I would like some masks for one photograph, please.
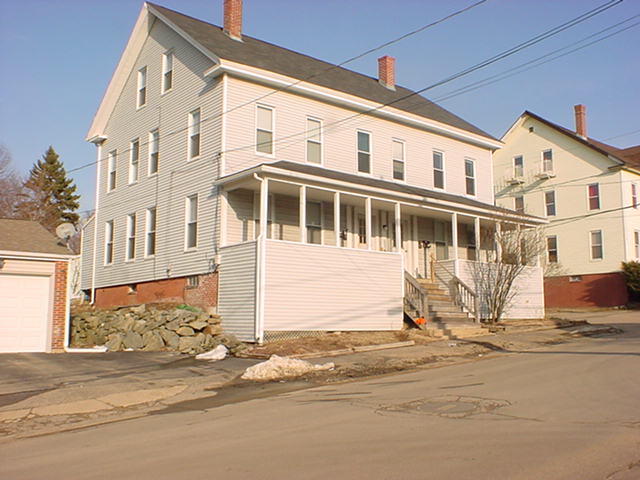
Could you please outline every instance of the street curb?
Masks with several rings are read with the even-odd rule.
[[[412,341],[397,342],[385,344],[373,345],[357,346],[345,349],[308,353],[287,356],[290,358],[303,359],[328,357],[345,355],[364,352],[415,346],[415,341],[411,340]],[[245,354],[243,355],[238,355],[239,358],[245,358],[266,359],[270,358],[272,354]]]

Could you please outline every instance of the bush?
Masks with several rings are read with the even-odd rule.
[[[631,294],[634,299],[639,300],[640,298],[640,262],[636,261],[629,262],[623,262],[622,265],[624,276],[625,276],[626,284]]]

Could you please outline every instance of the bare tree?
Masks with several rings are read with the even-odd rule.
[[[488,232],[496,244],[496,251],[490,255],[487,262],[473,262],[471,269],[472,278],[475,284],[475,290],[479,298],[482,311],[481,316],[490,323],[498,323],[511,304],[518,291],[515,285],[517,278],[530,266],[537,265],[539,256],[545,251],[545,238],[543,230],[536,228],[517,228],[508,225],[501,232]]]
[[[0,145],[0,218],[21,218],[18,212],[18,206],[22,200],[23,188],[23,179],[13,170],[11,153],[4,145]]]

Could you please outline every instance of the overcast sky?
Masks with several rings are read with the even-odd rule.
[[[141,0],[0,0],[0,140],[12,153],[15,167],[24,174],[51,144],[58,151],[68,171],[95,160],[95,147],[83,140],[141,8]],[[620,147],[640,144],[640,25],[596,44],[520,74],[439,103],[451,111],[499,138],[524,109],[530,110],[554,122],[573,129],[573,104],[587,104],[589,136]],[[469,5],[478,0],[245,0],[244,33],[335,64]],[[607,2],[605,0],[490,0],[466,13],[348,65],[350,69],[375,77],[378,55],[387,54],[397,57],[397,83],[417,91]],[[491,76],[575,42],[640,13],[640,0],[625,0],[615,7],[551,38],[476,73],[424,93],[426,97],[437,100],[456,89]],[[222,0],[156,0],[161,5],[218,25],[222,22]],[[95,165],[72,173],[82,195],[81,210],[93,209]],[[623,28],[640,21],[640,16],[618,27]]]

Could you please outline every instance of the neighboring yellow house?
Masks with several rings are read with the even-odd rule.
[[[497,205],[532,215],[546,217],[550,222],[546,229],[547,250],[545,288],[545,306],[551,307],[623,306],[628,300],[627,292],[621,272],[621,261],[640,260],[640,146],[619,149],[587,137],[586,124],[586,109],[584,105],[575,105],[576,131],[571,131],[526,110],[503,136],[504,148],[495,152],[493,162]]]

